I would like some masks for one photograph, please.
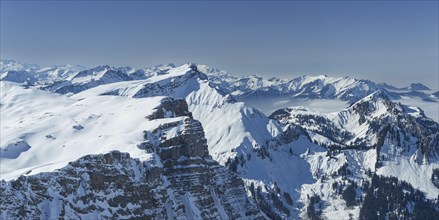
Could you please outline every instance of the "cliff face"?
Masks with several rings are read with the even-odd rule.
[[[160,168],[150,167],[138,160],[130,158],[129,154],[114,151],[103,155],[88,155],[55,172],[42,173],[32,176],[23,176],[14,181],[1,183],[1,194],[0,204],[2,208],[2,219],[15,219],[19,218],[28,219],[88,218],[105,217],[139,217],[143,216],[151,218],[167,215],[165,211],[156,207],[165,201],[166,190],[163,186],[164,181],[160,173]]]
[[[248,198],[242,180],[221,166],[209,156],[206,141],[201,123],[191,118],[187,110],[187,104],[181,100],[166,99],[156,110],[151,119],[157,119],[168,117],[176,117],[182,120],[170,123],[165,123],[152,131],[145,131],[145,141],[138,147],[150,152],[155,159],[154,163],[133,158],[129,154],[116,151],[98,155],[88,155],[70,163],[65,167],[53,172],[47,172],[29,176],[22,176],[15,180],[7,182],[3,180],[0,185],[0,204],[2,211],[0,215],[2,219],[51,219],[64,218],[68,219],[113,218],[165,219],[170,218],[193,219],[224,219],[233,218],[264,219],[265,217]],[[170,114],[161,114],[166,111]]]

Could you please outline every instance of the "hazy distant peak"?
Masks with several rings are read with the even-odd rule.
[[[35,64],[30,64],[17,61],[9,59],[1,59],[0,62],[0,70],[1,72],[12,71],[27,71],[31,70],[38,69],[41,67]]]
[[[407,87],[405,87],[405,89],[415,91],[430,90],[430,88],[420,83],[412,83]]]

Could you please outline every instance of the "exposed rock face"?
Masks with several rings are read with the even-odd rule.
[[[151,97],[149,96],[167,95],[182,98],[188,94],[196,88],[193,88],[199,86],[198,83],[194,83],[199,79],[204,80],[208,78],[202,73],[197,71],[196,67],[193,65],[189,65],[188,68],[189,70],[184,74],[172,77],[172,79],[168,78],[163,79],[158,81],[154,83],[147,83],[133,95],[134,98]],[[118,93],[116,91],[112,93]],[[182,96],[180,95],[185,94]]]
[[[160,157],[165,163],[169,160],[177,160],[181,157],[191,157],[210,158],[207,147],[206,142],[207,142],[204,136],[204,132],[200,122],[193,120],[189,118],[185,118],[183,123],[179,123],[178,126],[181,127],[181,131],[178,131],[178,135],[162,141],[157,148],[157,152]],[[160,133],[164,135],[162,131],[155,130],[153,133],[154,134]],[[160,136],[162,140],[163,136]]]
[[[158,208],[158,204],[164,203],[166,191],[163,180],[160,175],[160,169],[156,167],[150,167],[146,164],[138,160],[130,158],[129,154],[115,151],[104,155],[89,155],[71,163],[64,168],[56,172],[43,173],[32,176],[23,176],[11,182],[1,182],[1,193],[0,204],[2,208],[1,219],[54,219],[63,218],[70,219],[103,217],[108,218],[112,217],[119,218],[134,217],[157,218],[166,216],[165,210]]]
[[[188,106],[185,100],[181,99],[174,99],[170,97],[168,98],[163,99],[161,105],[157,107],[155,113],[146,117],[151,120],[153,119],[166,118],[172,117],[187,116],[188,116],[192,118],[192,114],[188,110]]]
[[[205,219],[218,218],[222,219],[247,218],[265,218],[257,208],[247,197],[243,182],[236,174],[230,172],[212,159],[208,152],[207,141],[201,123],[195,120],[189,114],[181,122],[164,124],[157,129],[147,134],[148,139],[153,143],[158,143],[155,151],[159,156],[163,164],[163,172],[173,189],[171,195],[176,203],[174,205],[173,216],[178,216],[185,215],[189,218],[201,218]],[[163,103],[161,108],[176,112],[187,112],[187,103],[183,100],[171,100],[173,101]],[[191,204],[195,204],[196,209],[194,210]]]
[[[221,166],[209,156],[206,141],[201,123],[191,118],[184,100],[165,99],[152,118],[157,119],[168,117],[178,117],[182,120],[163,124],[154,130],[145,132],[146,141],[138,146],[152,154],[157,161],[153,163],[133,158],[127,153],[115,151],[101,155],[88,155],[69,163],[69,165],[57,171],[37,174],[32,176],[23,176],[10,182],[0,181],[0,203],[1,211],[0,218],[5,219],[85,219],[108,218],[153,219],[263,219],[267,217],[248,199],[243,182],[238,176]]]
[[[211,218],[215,219],[234,218],[263,218],[263,216],[248,199],[241,180],[235,175],[230,174],[213,160],[191,159],[179,162],[177,166],[165,168],[153,167],[136,159],[130,158],[129,154],[115,151],[102,155],[89,155],[71,163],[66,167],[56,172],[43,173],[32,176],[23,176],[11,182],[2,181],[0,185],[1,192],[0,203],[2,208],[1,219],[56,219],[61,218],[70,219],[99,218],[122,218],[161,219],[177,217],[190,219],[195,218]]]

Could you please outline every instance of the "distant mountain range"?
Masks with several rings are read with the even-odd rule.
[[[68,219],[123,218],[182,219],[382,219],[439,219],[439,126],[437,116],[439,108],[438,92],[433,92],[423,85],[414,83],[404,88],[346,77],[304,76],[289,80],[256,76],[241,77],[199,64],[165,65],[142,69],[102,66],[89,69],[73,65],[42,67],[2,59],[0,71],[1,81],[0,203],[1,219],[64,218]]]
[[[268,79],[255,75],[241,77],[213,68],[202,65],[196,65],[198,70],[209,78],[209,82],[215,85],[216,90],[232,95],[235,100],[244,102],[249,106],[257,108],[267,115],[280,108],[301,105],[329,112],[341,110],[362,98],[377,91],[381,91],[392,100],[403,104],[421,107],[427,116],[439,121],[438,103],[439,99],[439,91],[431,91],[426,85],[415,83],[401,89],[385,83],[378,83],[368,80],[357,79],[349,77],[331,77],[326,75],[312,76],[302,76],[288,80],[273,77]],[[136,69],[129,67],[111,67],[107,65],[89,69],[78,65],[65,65],[46,67],[42,67],[32,64],[27,64],[11,60],[1,60],[0,80],[21,83],[51,91],[63,94],[74,94],[99,85],[125,81],[143,80],[156,75],[166,74],[170,69],[175,68],[175,64],[161,65],[150,68]],[[309,100],[317,100],[310,103]]]

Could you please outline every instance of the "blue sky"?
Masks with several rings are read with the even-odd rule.
[[[435,89],[439,87],[438,64],[438,1],[359,1],[355,2],[337,1],[277,1],[273,2],[263,1],[252,2],[246,1],[168,1],[164,2],[150,1],[64,1],[60,2],[46,1],[1,1],[0,54],[2,59],[12,59],[45,65],[70,63],[91,66],[106,64],[139,67],[145,67],[163,63],[176,63],[197,62],[239,74],[259,74],[265,76],[291,77],[307,74],[349,75],[354,77],[392,83],[399,86],[415,82],[421,82]]]

